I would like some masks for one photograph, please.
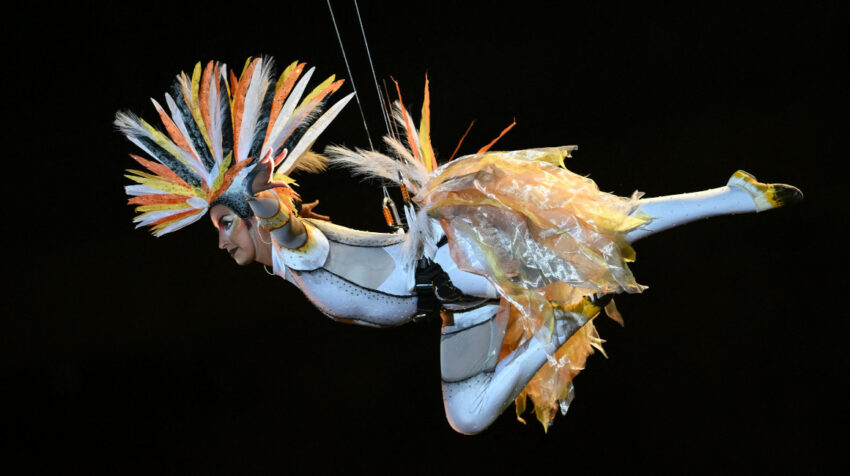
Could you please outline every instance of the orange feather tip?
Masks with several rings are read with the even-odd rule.
[[[345,79],[339,79],[330,85],[328,94],[333,94],[337,92],[345,82]]]
[[[475,155],[480,155],[485,153],[499,140],[510,130],[516,125],[516,121],[514,117],[513,122],[500,133],[495,139],[485,146],[480,149]]]
[[[457,153],[461,146],[461,145],[468,134],[475,123],[477,121],[473,120],[472,121],[465,132],[462,136],[457,145],[451,156],[450,155],[449,161],[452,161]]]

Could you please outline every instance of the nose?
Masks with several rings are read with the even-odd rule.
[[[226,249],[227,242],[224,234],[223,231],[219,230],[219,238],[218,247],[223,250]]]

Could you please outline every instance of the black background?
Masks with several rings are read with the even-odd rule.
[[[831,2],[755,6],[673,3],[662,6],[526,1],[502,7],[489,2],[362,2],[361,10],[379,77],[399,79],[409,105],[421,105],[424,73],[432,80],[432,134],[438,157],[448,157],[471,119],[478,120],[460,153],[470,153],[496,136],[515,117],[519,123],[497,146],[502,149],[580,144],[569,168],[592,177],[602,189],[626,196],[636,188],[654,196],[717,187],[739,167],[764,180],[794,183],[807,195],[799,206],[757,215],[714,218],[640,241],[634,272],[649,291],[617,298],[627,327],[599,319],[609,360],[596,353],[576,381],[577,399],[546,435],[530,413],[527,426],[516,422],[511,406],[486,432],[474,437],[458,435],[445,422],[439,383],[437,321],[381,331],[334,323],[315,311],[293,286],[266,275],[258,264],[239,269],[216,246],[216,235],[206,220],[159,240],[132,226],[121,177],[135,148],[112,129],[114,111],[127,108],[153,121],[155,113],[147,98],[161,98],[176,73],[211,59],[225,61],[238,71],[247,56],[272,55],[283,65],[297,58],[317,67],[317,79],[331,73],[348,78],[325,2],[176,6],[97,7],[84,3],[62,11],[38,7],[7,16],[6,116],[13,124],[5,178],[6,296],[3,300],[2,362],[3,428],[13,443],[3,464],[33,471],[59,468],[111,473],[349,471],[361,468],[390,473],[504,473],[528,470],[627,470],[647,467],[699,472],[731,469],[829,469],[846,445],[846,313],[844,301],[845,240],[847,79],[847,13]],[[342,225],[382,232],[379,188],[334,171],[318,176],[299,175],[302,195]],[[373,136],[384,130],[351,3],[335,2],[337,16]],[[317,144],[368,145],[356,107],[352,102]]]

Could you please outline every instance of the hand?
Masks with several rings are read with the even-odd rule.
[[[319,203],[317,199],[316,201],[309,203],[302,203],[300,216],[303,218],[309,218],[322,220],[326,221],[330,221],[330,218],[327,216],[314,213],[313,210]]]
[[[252,197],[259,192],[276,188],[288,188],[288,184],[281,182],[274,182],[273,177],[274,167],[272,157],[267,153],[265,157],[259,161],[248,175],[245,181],[245,188],[244,192],[247,197]]]

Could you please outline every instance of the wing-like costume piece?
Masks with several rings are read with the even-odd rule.
[[[429,224],[437,220],[448,239],[452,257],[460,269],[484,276],[497,288],[511,313],[502,351],[504,356],[521,346],[544,326],[554,328],[554,319],[576,319],[584,325],[565,344],[551,355],[548,362],[530,382],[517,399],[518,410],[524,409],[527,396],[533,400],[538,418],[546,427],[560,407],[564,412],[572,394],[572,378],[581,370],[593,347],[602,344],[590,319],[596,316],[586,305],[588,295],[642,291],[627,265],[635,256],[624,237],[626,232],[644,223],[647,217],[633,216],[638,194],[625,198],[602,192],[593,181],[566,170],[564,162],[577,147],[571,146],[503,152],[489,150],[514,124],[476,153],[438,166],[430,139],[430,99],[426,82],[425,98],[419,131],[400,100],[396,104],[394,115],[403,141],[391,138],[385,139],[392,157],[380,153],[331,147],[326,152],[330,160],[359,174],[406,184],[419,210],[408,234],[408,249],[414,252],[411,260],[429,256],[433,238]]]

